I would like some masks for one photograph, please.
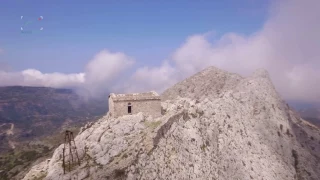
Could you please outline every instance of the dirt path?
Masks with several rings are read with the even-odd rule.
[[[8,129],[6,133],[8,134],[6,135],[14,135],[13,128],[14,130],[14,124],[13,123],[9,123],[11,124],[11,128],[9,130]]]
[[[13,141],[9,140],[8,142],[9,146],[13,149],[15,149],[15,145]]]
[[[13,123],[8,123],[10,124],[11,124],[10,130],[9,128],[6,132],[7,136],[14,135],[14,124]],[[12,138],[9,138],[8,141],[9,146],[13,149],[15,149],[15,142],[14,142],[10,140]],[[1,126],[6,125],[6,123],[4,124]]]

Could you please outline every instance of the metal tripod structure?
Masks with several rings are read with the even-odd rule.
[[[68,163],[69,173],[71,169],[71,163],[73,166],[76,162],[80,166],[80,160],[77,151],[76,145],[74,139],[73,132],[66,130],[65,133],[65,140],[63,150],[63,165],[64,173],[65,175],[66,165],[66,161],[65,163],[66,157],[65,159],[66,155],[65,154],[67,150],[66,147],[67,145],[69,153],[68,156]],[[74,155],[77,156],[75,158],[74,160]],[[79,161],[77,162],[75,161]]]

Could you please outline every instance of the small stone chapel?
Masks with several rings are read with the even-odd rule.
[[[161,99],[159,95],[154,91],[150,91],[152,92],[141,93],[123,94],[117,94],[111,93],[109,96],[109,112],[111,116],[115,118],[120,116],[127,115],[136,114],[140,112],[144,113],[146,115],[150,115],[155,118],[161,116]]]

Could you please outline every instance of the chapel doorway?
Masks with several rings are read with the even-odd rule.
[[[131,114],[132,112],[132,107],[131,103],[128,103],[128,114]]]

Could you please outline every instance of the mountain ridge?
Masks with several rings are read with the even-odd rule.
[[[266,71],[258,70],[248,77],[242,77],[211,67],[178,83],[163,93],[162,112],[162,117],[156,118],[145,116],[141,113],[135,115],[112,118],[108,114],[96,122],[82,129],[75,139],[81,161],[81,166],[75,166],[64,175],[61,165],[62,144],[56,149],[49,163],[43,162],[32,168],[24,178],[26,180],[35,177],[42,177],[49,180],[75,178],[84,179],[205,179],[320,179],[320,156],[320,130],[315,126],[311,125],[305,121],[283,101],[275,89]]]

